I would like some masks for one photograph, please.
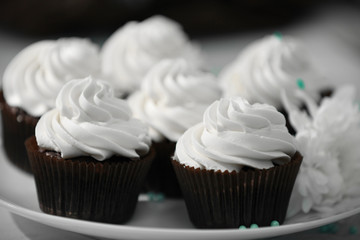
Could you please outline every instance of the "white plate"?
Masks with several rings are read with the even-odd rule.
[[[350,210],[344,210],[327,216],[323,216],[313,213],[305,215],[300,215],[286,220],[284,224],[278,227],[264,227],[257,229],[250,229],[240,230],[236,229],[214,230],[201,230],[193,228],[188,218],[184,202],[180,200],[166,200],[162,202],[154,202],[140,201],[137,207],[135,214],[130,222],[125,225],[106,224],[72,219],[45,214],[40,211],[38,205],[34,181],[32,176],[25,174],[9,164],[4,155],[2,147],[0,145],[0,206],[4,207],[13,213],[40,223],[61,229],[91,236],[115,239],[167,239],[171,238],[186,239],[252,239],[279,236],[306,230],[327,224],[360,213],[360,204]]]

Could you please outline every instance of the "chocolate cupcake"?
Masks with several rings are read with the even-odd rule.
[[[246,99],[251,103],[265,103],[274,106],[287,117],[287,113],[283,105],[281,96],[283,91],[287,94],[292,102],[298,106],[303,106],[303,103],[295,95],[295,91],[300,88],[317,100],[331,91],[331,87],[326,83],[325,78],[321,74],[306,46],[298,39],[288,36],[284,36],[278,33],[272,35],[266,36],[251,43],[242,50],[236,60],[224,68],[220,74],[219,79],[224,92],[224,97],[229,97],[240,96]],[[288,120],[287,124],[291,132],[294,133],[291,125]]]
[[[160,16],[153,16],[140,22],[134,21],[130,21],[116,31],[105,41],[101,51],[103,68],[104,72],[112,81],[115,91],[118,96],[127,96],[140,88],[142,80],[149,70],[160,61],[164,59],[184,58],[193,64],[197,65],[201,65],[202,61],[200,53],[200,49],[191,42],[186,34],[178,23],[168,18]]]
[[[151,145],[151,140],[148,134],[148,128],[139,120],[132,118],[130,109],[125,101],[115,97],[109,85],[101,81],[96,81],[90,78],[69,81],[61,90],[56,101],[56,108],[45,113],[40,119],[36,127],[36,138],[33,136],[26,141],[26,146],[35,181],[40,208],[45,213],[62,216],[93,221],[116,223],[123,223],[129,220],[134,212],[140,190],[151,164],[155,153]]]
[[[188,128],[201,121],[203,113],[209,104],[221,97],[221,91],[213,75],[199,70],[190,63],[183,59],[167,59],[161,61],[151,69],[144,79],[140,90],[130,95],[128,101],[134,113],[134,116],[146,122],[150,127],[150,132],[157,154],[147,182],[147,190],[161,192],[170,197],[181,197],[181,192],[175,174],[171,165],[171,158],[174,154],[176,141]]]
[[[269,226],[272,221],[277,221],[281,224],[284,220],[293,186],[303,157],[297,152],[292,138],[285,125],[285,117],[272,106],[264,104],[256,104],[252,105],[242,98],[222,99],[213,103],[205,112],[203,122],[198,124],[187,130],[177,142],[175,156],[172,162],[183,193],[189,216],[193,224],[199,228],[237,228],[242,225],[248,227],[254,224],[261,226]]]
[[[4,73],[0,102],[0,106],[2,117],[3,142],[8,159],[17,166],[25,171],[30,172],[30,166],[28,162],[24,143],[25,139],[33,135],[36,123],[41,115],[55,106],[55,100],[58,93],[64,83],[71,79],[85,77],[91,74],[98,74],[100,71],[100,60],[98,47],[89,41],[84,39],[74,38],[66,38],[57,40],[49,40],[37,42],[27,47],[17,54],[7,67]]]
[[[8,105],[3,95],[3,91],[0,91],[0,107],[2,119],[2,133],[4,149],[8,159],[16,166],[25,171],[31,174],[31,170],[24,145],[24,141],[30,136],[34,135],[35,127],[39,118],[30,115],[20,108]]]

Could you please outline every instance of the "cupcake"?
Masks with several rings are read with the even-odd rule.
[[[88,78],[69,81],[61,90],[56,100],[56,107],[43,115],[36,126],[35,135],[27,139],[25,143],[35,180],[39,204],[42,211],[49,214],[93,221],[116,223],[124,223],[130,219],[135,209],[139,193],[155,153],[151,145],[151,140],[148,134],[148,128],[139,120],[133,118],[130,109],[125,101],[115,97],[112,88],[106,83]]]
[[[27,47],[17,54],[7,67],[3,75],[2,90],[0,94],[0,106],[2,117],[2,122],[3,142],[8,159],[17,166],[30,173],[30,166],[28,162],[24,143],[25,139],[34,134],[35,126],[40,116],[55,106],[55,100],[58,93],[64,83],[71,79],[85,77],[91,74],[98,74],[100,67],[100,60],[98,47],[86,39],[74,38],[63,38],[65,39],[43,41],[37,42]]]
[[[176,58],[180,57],[186,59],[194,64],[200,65],[200,50],[191,43],[179,24],[163,16],[154,16],[141,22],[131,21],[126,24],[111,35],[105,42],[102,48],[102,60],[104,73],[111,79],[117,95],[120,96],[127,95],[140,88],[141,82],[143,78],[152,66],[153,66],[161,60],[167,58]]]
[[[150,127],[150,135],[157,153],[147,182],[148,186],[148,190],[158,191],[164,193],[169,197],[178,197],[182,195],[176,179],[170,160],[174,153],[176,141],[188,128],[201,121],[203,113],[208,106],[214,101],[220,98],[222,93],[213,75],[199,70],[183,59],[166,59],[161,61],[149,71],[142,83],[141,89],[130,95],[128,101],[133,112],[136,117],[146,122]]]
[[[302,104],[293,94],[299,87],[304,89],[307,93],[315,99],[319,99],[320,95],[320,91],[324,88],[324,82],[305,46],[299,41],[291,37],[276,34],[267,36],[252,43],[245,48],[239,55],[236,60],[224,68],[219,77],[224,93],[224,97],[240,96],[247,99],[251,103],[266,103],[274,106],[279,110],[283,112],[283,107],[281,99],[281,92],[286,91],[287,95],[291,97],[291,101],[299,106]]]
[[[289,134],[285,124],[285,117],[272,106],[265,104],[257,104],[251,105],[241,97],[217,100],[208,107],[204,114],[203,122],[197,124],[189,129],[181,136],[176,145],[175,155],[172,163],[182,190],[190,219],[197,228],[237,228],[241,226],[249,227],[253,224],[260,226],[269,226],[272,221],[277,221],[281,224],[284,220],[293,186],[302,160],[301,156],[296,150],[293,137]]]

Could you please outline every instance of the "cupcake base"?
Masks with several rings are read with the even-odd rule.
[[[175,151],[176,143],[168,140],[166,140],[159,142],[153,142],[153,145],[156,151],[156,155],[148,175],[145,186],[145,192],[156,192],[163,193],[166,197],[171,198],[182,198],[182,193],[173,168],[171,162],[173,156]]]
[[[269,226],[273,220],[277,220],[280,224],[284,222],[291,194],[298,171],[302,161],[302,156],[297,152],[291,161],[285,165],[277,166],[267,169],[248,169],[237,172],[220,171],[195,169],[191,167],[181,164],[175,160],[171,160],[181,187],[190,219],[196,228],[237,228],[242,225],[248,227],[252,224],[256,224],[259,226]]]
[[[39,204],[42,211],[49,214],[79,219],[102,222],[113,223],[123,223],[129,220],[134,213],[140,191],[155,154],[153,147],[148,154],[142,158],[137,160],[116,156],[103,161],[98,161],[90,157],[81,157],[69,159],[62,159],[59,153],[50,151],[44,151],[38,147],[35,137],[33,136],[25,142],[35,180]]]
[[[27,154],[24,143],[27,138],[33,135],[35,131],[35,127],[39,119],[29,115],[24,111],[17,107],[12,107],[7,104],[1,90],[0,95],[0,106],[2,118],[2,125],[3,143],[5,152],[10,162],[19,168],[26,172],[31,173],[31,168],[28,159]]]

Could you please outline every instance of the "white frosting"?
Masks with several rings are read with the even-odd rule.
[[[297,131],[296,137],[296,145],[303,156],[303,160],[294,188],[292,197],[290,202],[289,215],[293,215],[301,211],[307,213],[312,210],[323,212],[332,212],[336,208],[338,203],[342,203],[349,199],[357,199],[357,204],[360,200],[360,179],[358,176],[360,169],[360,163],[359,159],[360,153],[360,114],[358,104],[355,104],[355,87],[351,86],[345,86],[336,90],[331,98],[324,98],[320,106],[304,92],[300,90],[296,92],[295,96],[306,102],[310,115],[296,106],[287,98],[285,92],[283,95],[284,104],[289,112],[290,121]]]
[[[314,68],[309,55],[303,45],[294,39],[289,37],[279,37],[272,35],[258,40],[251,44],[243,50],[235,61],[225,68],[220,74],[221,84],[224,90],[224,97],[241,96],[247,99],[252,103],[258,102],[270,104],[280,109],[282,108],[280,94],[283,89],[287,92],[292,101],[298,104],[300,103],[298,99],[292,96],[293,92],[298,88],[297,83],[297,79],[302,79],[306,87],[306,91],[315,98],[318,98],[318,90],[322,87],[319,75]]]
[[[103,160],[115,155],[135,158],[148,152],[151,140],[148,134],[148,128],[139,120],[133,118],[130,109],[125,101],[114,97],[113,91],[106,82],[96,81],[89,77],[88,78],[69,81],[61,90],[56,100],[56,108],[44,114],[40,119],[36,127],[35,133],[38,146],[50,150],[60,152],[63,158],[71,158],[81,156],[91,156],[98,160]]]
[[[234,171],[239,171],[243,166],[247,166],[260,169],[265,169],[273,167],[274,163],[283,164],[289,161],[296,151],[293,141],[293,137],[289,134],[285,124],[285,117],[272,106],[265,104],[256,104],[252,105],[242,98],[238,98],[222,99],[209,106],[204,114],[203,122],[198,124],[186,131],[182,137],[178,140],[176,147],[175,158],[181,163],[191,167],[209,170]]]
[[[19,52],[6,68],[3,78],[3,91],[6,101],[10,106],[19,107],[34,117],[38,117],[55,106],[55,100],[59,91],[66,81],[76,78],[82,78],[92,74],[98,74],[100,67],[100,59],[98,47],[86,39],[74,38],[64,38],[56,41],[52,40],[38,42],[31,45]]]
[[[195,68],[183,59],[167,59],[160,62],[150,70],[144,79],[141,89],[130,96],[128,100],[133,112],[135,116],[147,122],[151,127],[151,136],[154,141],[161,141],[164,137],[172,141],[176,142],[186,129],[201,121],[203,113],[208,105],[221,97],[221,91],[213,75],[199,70]]]
[[[124,92],[131,92],[139,88],[143,78],[150,68],[164,58],[173,58],[182,57],[196,64],[200,64],[199,51],[195,46],[191,44],[179,24],[169,19],[162,16],[155,16],[140,22],[133,21],[128,23],[111,35],[108,40],[104,43],[102,50],[103,70],[113,81],[114,88],[118,95]]]

